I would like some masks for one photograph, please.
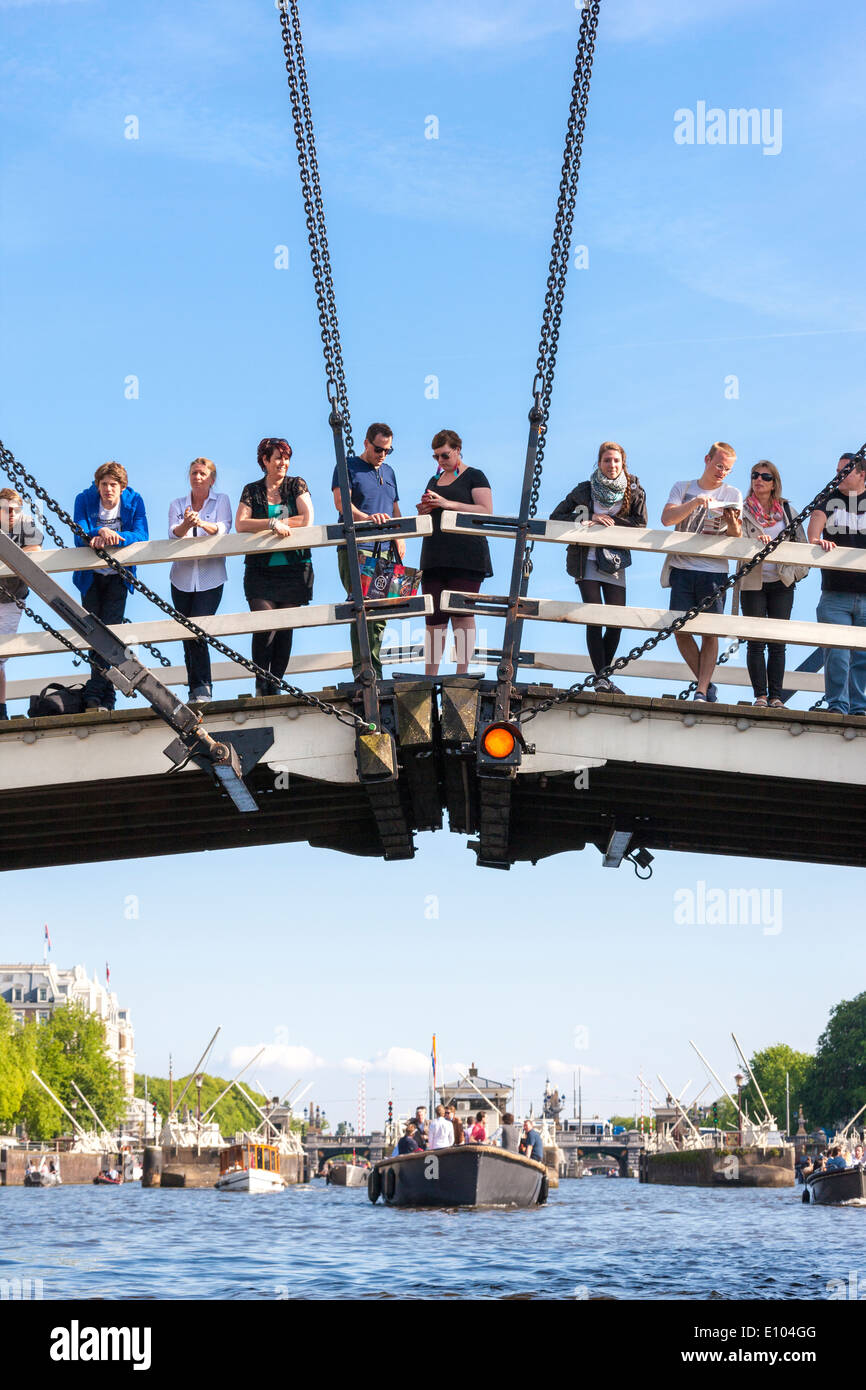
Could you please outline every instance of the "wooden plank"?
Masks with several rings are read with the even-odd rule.
[[[719,558],[737,562],[752,558],[762,548],[753,541],[731,537],[716,539],[679,531],[642,528],[588,526],[569,522],[547,521],[543,530],[533,533],[533,539],[560,544],[574,544],[586,547],[600,545],[666,555],[673,554]],[[805,565],[812,568],[866,572],[866,550],[840,546],[826,553],[820,546],[794,542],[782,542],[773,553],[772,562]],[[461,523],[459,513],[443,512],[442,529],[448,531],[468,531],[472,534],[513,538],[513,530],[472,524],[471,528]]]
[[[316,526],[293,529],[291,537],[283,538],[269,533],[236,533],[199,539],[154,540],[116,548],[111,554],[123,565],[165,564],[180,560],[203,559],[342,545],[339,525]],[[69,547],[31,552],[29,557],[47,573],[55,574],[86,570],[107,570],[109,566],[87,547]],[[384,526],[358,535],[365,541],[422,537],[432,532],[432,522],[430,516],[396,519],[394,528]],[[0,563],[0,578],[12,572]]]
[[[709,635],[729,639],[751,639],[814,647],[866,650],[866,628],[803,621],[762,619],[726,615],[702,614],[688,622],[681,630],[694,635]],[[541,621],[589,625],[612,626],[649,633],[664,630],[679,615],[669,610],[574,603],[564,601],[525,599],[519,604],[519,615],[527,621]],[[463,613],[474,611],[484,612],[485,596],[445,590],[441,603],[443,611]]]
[[[222,614],[194,619],[197,625],[212,636],[225,637],[263,631],[309,628],[349,623],[351,619],[348,603],[319,605],[234,614]],[[145,642],[160,643],[190,639],[189,629],[174,620],[163,619],[110,626],[111,630],[130,647]],[[0,658],[40,655],[67,650],[60,641],[39,631],[0,637]],[[432,596],[418,596],[414,598],[377,601],[369,604],[369,615],[386,620],[392,612],[395,618],[424,616],[432,611]],[[63,634],[77,650],[88,650],[87,641],[68,628]]]

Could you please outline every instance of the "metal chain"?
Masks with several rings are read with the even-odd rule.
[[[292,108],[292,113],[321,334],[327,377],[328,400],[337,402],[343,421],[348,454],[354,454],[354,446],[324,210],[297,0],[282,0],[278,7]]]
[[[543,422],[538,439],[530,501],[529,517],[536,516],[539,501],[547,422],[551,403],[570,252],[574,215],[600,5],[600,0],[587,0],[582,12],[563,158],[535,378],[533,384],[533,395],[539,400],[543,415]],[[526,548],[526,562],[531,570],[530,556],[534,545],[531,541]]]
[[[718,666],[726,664],[737,652],[740,646],[740,639],[735,639],[726,650],[726,651],[719,656],[716,665]],[[692,680],[688,686],[678,693],[677,700],[688,700],[689,696],[697,689],[698,684],[697,680]]]
[[[165,600],[104,549],[95,547],[95,552],[118,574],[157,606],[167,615],[186,628],[197,638],[206,642],[221,654],[240,665],[261,680],[296,698],[306,705],[336,718],[339,722],[366,732],[373,731],[371,725],[353,712],[342,710],[270,674],[250,659],[246,658],[213,635],[206,632]],[[3,445],[0,440],[0,464],[8,476],[23,479],[32,490],[71,531],[89,543],[89,538],[86,533],[52,496],[48,494]]]
[[[618,658],[602,670],[552,697],[546,699],[518,716],[518,722],[523,724],[592,686],[598,677],[605,677],[638,659],[661,642],[682,629],[684,625],[711,607],[719,596],[723,594],[758,565],[763,563],[780,543],[796,533],[797,526],[815,510],[820,509],[838,483],[860,462],[866,460],[866,442],[856,454],[784,528],[752,558],[741,565],[700,602],[676,617],[668,627],[650,637],[640,646],[633,648],[628,654]]]

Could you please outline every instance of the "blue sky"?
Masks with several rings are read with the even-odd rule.
[[[853,870],[661,855],[651,884],[601,869],[594,850],[502,874],[479,871],[460,839],[424,835],[411,865],[369,864],[295,846],[4,876],[3,958],[40,958],[42,921],[50,921],[58,963],[112,964],[112,981],[134,1014],[141,1066],[163,1073],[170,1049],[183,1070],[221,1021],[221,1063],[260,1041],[273,1048],[262,1081],[275,1089],[303,1074],[331,1115],[354,1118],[359,1060],[369,1061],[370,1111],[385,1104],[389,1072],[400,1105],[416,1101],[434,1028],[446,1062],[471,1062],[496,1077],[524,1068],[526,1098],[582,1065],[588,1108],[630,1108],[638,1066],[677,1085],[700,1071],[686,1044],[692,1032],[720,1069],[735,1069],[730,1027],[752,1048],[780,1039],[811,1049],[833,1003],[857,991],[846,939],[860,881]],[[255,443],[264,434],[287,434],[322,519],[328,520],[332,453],[277,14],[266,0],[119,7],[101,0],[2,0],[1,438],[67,506],[104,458],[121,459],[146,501],[155,537],[195,455],[213,457],[232,501],[255,472]],[[866,329],[861,233],[866,12],[846,2],[821,15],[799,0],[749,0],[712,8],[696,0],[603,0],[575,231],[590,263],[570,276],[542,494],[545,513],[590,469],[600,439],[620,439],[647,490],[654,525],[674,480],[694,476],[712,439],[731,439],[740,457],[735,484],[759,456],[775,460],[792,501],[803,504],[830,475],[840,450],[862,443]],[[429,438],[442,425],[461,431],[466,459],[489,473],[497,511],[516,507],[578,13],[569,3],[407,3],[394,10],[363,3],[304,6],[306,49],[356,440],[371,418],[392,423],[404,510],[410,510],[430,471]],[[699,883],[783,892],[784,929],[683,927],[674,922],[674,893]],[[781,110],[781,150],[675,143],[675,112],[706,106]],[[561,548],[538,547],[534,593],[571,597]],[[636,555],[628,591],[635,602],[662,607],[656,559]],[[583,651],[582,633],[534,626],[526,644]],[[332,555],[317,558],[317,601],[340,596]],[[795,615],[814,617],[818,578],[799,587]],[[233,566],[223,611],[243,609],[238,563]],[[300,636],[296,651],[333,646],[334,631]],[[494,545],[497,580],[510,568],[507,547]],[[428,115],[439,118],[439,140],[423,138]],[[124,399],[127,376],[139,377],[139,399]],[[279,245],[289,246],[289,270],[273,266]],[[424,397],[429,374],[439,377],[439,399]],[[123,137],[131,114],[140,138]],[[149,614],[137,596],[129,616]]]

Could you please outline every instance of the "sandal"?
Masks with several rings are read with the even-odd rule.
[[[784,708],[784,704],[782,700],[778,698],[774,698],[769,701],[769,707],[776,708]]]
[[[755,699],[754,704],[757,707],[767,707],[768,701],[766,696],[760,696]]]

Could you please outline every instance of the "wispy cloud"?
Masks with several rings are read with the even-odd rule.
[[[264,1045],[264,1051],[257,1064],[262,1069],[272,1069],[304,1073],[327,1066],[326,1061],[305,1046],[269,1043]],[[263,1044],[259,1043],[254,1045],[240,1045],[232,1049],[229,1056],[230,1065],[236,1070],[248,1063],[259,1051]]]
[[[363,1070],[409,1076],[424,1076],[430,1069],[430,1057],[415,1049],[393,1046],[375,1054],[372,1058],[364,1059],[349,1057],[344,1058],[340,1065],[345,1070],[356,1072]]]

